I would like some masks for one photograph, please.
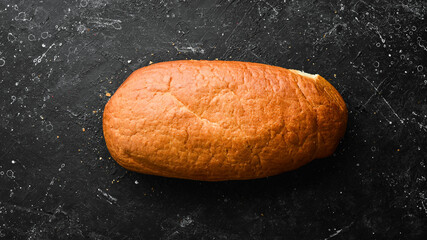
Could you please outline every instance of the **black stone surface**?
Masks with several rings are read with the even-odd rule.
[[[291,1],[191,1],[43,0],[1,0],[0,5],[0,239],[427,239],[427,190],[426,186],[427,132],[427,2],[411,0]],[[322,75],[334,85],[348,104],[349,118],[347,133],[333,156],[315,161],[299,170],[264,179],[213,183],[171,179],[128,172],[112,161],[104,142],[102,132],[102,110],[109,98],[132,71],[154,62],[182,59],[217,59],[266,63]]]

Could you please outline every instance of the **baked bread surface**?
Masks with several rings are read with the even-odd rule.
[[[147,174],[178,178],[211,181],[253,179],[270,176],[295,169],[317,158],[323,158],[332,154],[345,132],[347,121],[347,110],[345,102],[333,86],[320,76],[263,64],[232,61],[212,61],[184,60],[153,64],[133,72],[114,94],[105,107],[103,115],[103,128],[105,140],[112,157],[122,166],[129,170]]]

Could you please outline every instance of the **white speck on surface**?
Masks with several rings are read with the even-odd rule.
[[[18,14],[14,19],[17,21],[27,21],[31,19],[27,19],[27,16],[25,12],[19,12]]]
[[[56,177],[52,177],[52,178],[49,184],[51,186],[54,184],[55,178]]]
[[[378,61],[375,61],[373,65],[374,65],[375,68],[378,68],[380,64],[379,63]]]
[[[186,227],[190,225],[190,224],[194,222],[194,220],[189,216],[184,217],[180,222],[179,225],[182,227]]]
[[[119,24],[123,21],[117,19],[113,19],[96,17],[89,17],[88,19],[87,17],[89,25],[90,24],[92,24],[96,27],[111,27],[117,30],[121,30],[122,28],[121,24]]]
[[[8,38],[8,41],[13,43],[16,39],[16,38],[12,33],[8,33],[7,40]]]
[[[34,62],[36,66],[37,65],[40,63],[41,63],[42,59],[45,57],[46,57],[47,52],[54,46],[55,46],[55,43],[52,43],[46,51],[40,56],[39,56],[33,60],[33,64]]]
[[[86,28],[84,25],[79,25],[77,29],[77,31],[81,34],[83,34],[85,32]]]
[[[422,40],[422,38],[421,37],[417,37],[417,41],[418,45],[426,51],[427,51],[427,46],[425,46],[422,42],[426,43],[425,42],[427,41]]]
[[[16,96],[11,96],[12,101],[11,102],[10,104],[13,104],[16,100]]]
[[[49,33],[47,32],[42,32],[41,34],[41,38],[44,39],[48,38],[49,37]]]
[[[9,169],[9,170],[6,171],[6,177],[7,175],[10,179],[14,179],[15,177],[14,172],[13,171]]]
[[[135,179],[135,184],[139,184],[140,183],[136,180]]]
[[[51,122],[49,121],[48,121],[45,127],[46,131],[51,132],[53,130],[53,126]]]
[[[87,6],[88,5],[88,1],[86,0],[81,0],[80,3],[80,7],[84,7],[83,8]]]
[[[117,202],[117,198],[114,197],[105,192],[98,188],[97,190],[106,198],[107,198],[107,203],[108,201],[111,205],[114,201],[115,204]]]
[[[185,53],[199,53],[204,54],[205,52],[205,51],[202,47],[198,46],[196,46],[200,44],[194,44],[196,45],[191,44],[189,45],[191,46],[174,46],[174,47],[178,52]]]
[[[36,39],[35,35],[31,34],[28,35],[28,40],[31,41],[35,41]]]
[[[402,124],[405,124],[403,120],[396,112],[391,106],[388,101],[384,98],[385,97],[381,95],[381,97],[391,110],[394,115],[399,119]]]
[[[335,232],[327,237],[328,238],[324,238],[324,240],[327,240],[332,238],[340,234],[342,231],[346,230],[352,226],[354,222],[353,222],[348,225],[342,228],[337,230],[334,227],[334,230],[336,230]]]
[[[378,30],[376,30],[376,31],[380,38],[382,43],[385,43],[385,40],[382,36]]]
[[[424,210],[427,215],[427,209],[423,201],[421,200],[422,207]]]
[[[65,163],[62,163],[59,169],[57,170],[59,171],[63,171],[61,170],[65,167]]]
[[[418,124],[420,128],[421,129],[427,132],[427,125],[423,125],[422,123],[418,122]]]

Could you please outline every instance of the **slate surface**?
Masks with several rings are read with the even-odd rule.
[[[0,239],[421,239],[426,236],[427,216],[426,160],[427,156],[427,46],[426,1],[405,0],[299,1],[188,1],[46,0],[42,1],[18,0],[0,0]],[[348,132],[334,155],[326,159],[317,160],[299,170],[260,180],[210,183],[163,178],[127,172],[111,159],[102,136],[102,110],[109,98],[131,72],[150,63],[189,58],[252,61],[318,73],[330,81],[342,95],[349,107]]]

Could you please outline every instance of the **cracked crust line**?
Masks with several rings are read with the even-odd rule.
[[[166,92],[163,94],[168,94],[170,96],[182,105],[182,109],[183,108],[194,115],[196,117],[201,121],[203,122],[207,122],[212,125],[223,128],[222,127],[219,123],[211,122],[211,121],[205,118],[200,117],[200,116],[190,109],[189,109],[187,105],[185,104],[180,100],[173,94],[170,91]]]

